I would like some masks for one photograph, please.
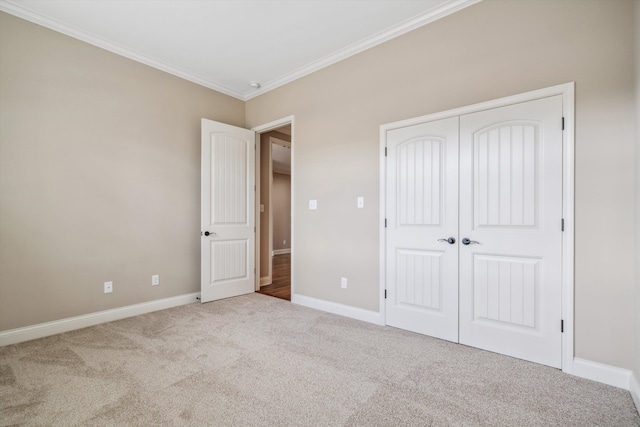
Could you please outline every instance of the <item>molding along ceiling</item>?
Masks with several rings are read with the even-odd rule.
[[[478,2],[476,0],[212,0],[0,0],[0,10],[158,69],[242,100],[250,99]],[[259,89],[248,85],[252,81],[261,83]]]

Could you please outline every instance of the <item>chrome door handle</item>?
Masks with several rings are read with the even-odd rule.
[[[455,244],[456,241],[454,237],[450,237],[446,239],[438,239],[439,242],[446,242],[450,244]]]
[[[481,243],[477,241],[471,240],[470,239],[465,237],[465,238],[462,239],[462,243],[465,245],[474,244],[481,244]]]

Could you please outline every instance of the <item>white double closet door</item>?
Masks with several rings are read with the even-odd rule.
[[[562,96],[546,98],[392,130],[387,133],[386,323],[389,325],[555,367],[561,367],[562,184]]]

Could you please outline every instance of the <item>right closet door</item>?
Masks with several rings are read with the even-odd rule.
[[[555,367],[561,368],[562,187],[562,96],[556,96],[460,116],[459,214],[459,343]]]

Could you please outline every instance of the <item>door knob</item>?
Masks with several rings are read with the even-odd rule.
[[[472,240],[469,240],[471,239],[465,237],[465,238],[462,239],[462,243],[465,245],[474,244],[480,244],[480,242]]]
[[[450,237],[446,239],[438,239],[439,242],[446,242],[450,244],[455,244],[456,241],[454,237]]]
[[[205,236],[214,235],[217,233],[213,232],[205,231],[204,234]]]

